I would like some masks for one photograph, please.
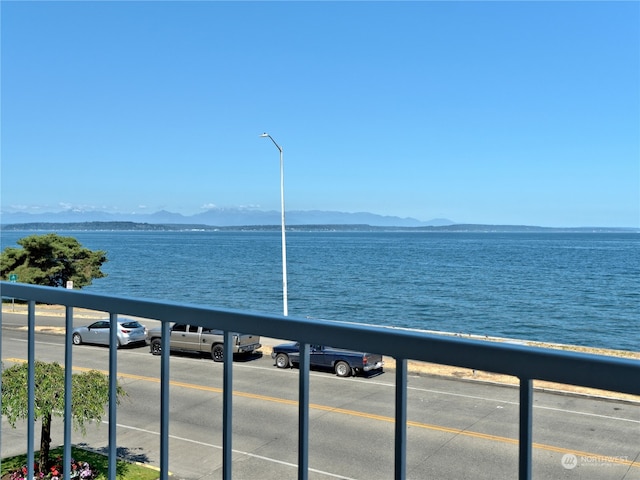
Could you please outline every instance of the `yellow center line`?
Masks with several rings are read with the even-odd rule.
[[[407,426],[446,433],[508,444],[518,445],[518,439],[436,425],[413,421],[407,421]],[[533,442],[532,447],[536,449],[564,454],[571,454],[581,457],[601,459],[611,463],[640,468],[640,463],[620,457],[602,455]],[[310,409],[386,422],[394,424],[396,418],[353,410],[309,403]],[[233,395],[237,397],[246,398],[294,406],[298,406],[298,401],[234,390]],[[170,381],[170,385],[189,389],[219,393],[223,392],[223,388],[199,385],[175,381]],[[155,383],[161,383],[159,378],[126,373],[118,373],[118,377]],[[26,363],[24,359],[8,358],[4,361],[16,363]],[[82,371],[96,370],[84,367],[73,367],[73,370]],[[108,375],[108,371],[98,370],[102,373]]]

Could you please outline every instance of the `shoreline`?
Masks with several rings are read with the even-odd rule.
[[[407,365],[408,373],[415,376],[428,375],[474,382],[489,383],[517,387],[520,381],[517,377],[451,366],[409,360]],[[426,333],[502,343],[509,343],[528,346],[601,355],[640,360],[640,352],[549,343],[543,342],[455,333],[432,331],[425,331]],[[534,390],[582,396],[587,396],[640,404],[640,396],[600,390],[578,386],[533,380]],[[45,310],[47,316],[64,317],[66,308],[56,305],[47,305],[37,304],[36,312]],[[27,315],[27,306],[23,304],[16,304],[2,303],[2,312]],[[283,343],[283,340],[261,337],[262,347],[258,350],[265,356],[270,355],[274,344]],[[102,318],[106,313],[93,310],[74,309],[74,318]],[[42,333],[51,334],[63,334],[63,329],[56,327],[38,326],[37,330]],[[385,369],[395,370],[395,359],[384,356]],[[400,327],[386,327],[384,328],[410,330]]]

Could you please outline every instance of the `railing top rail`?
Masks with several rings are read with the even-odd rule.
[[[630,359],[455,337],[417,331],[333,321],[292,317],[174,302],[104,295],[71,290],[6,282],[2,281],[0,287],[2,296],[12,298],[134,316],[168,322],[191,323],[224,330],[257,334],[268,337],[293,340],[313,344],[321,344],[383,354],[398,359],[408,359],[505,374],[525,379],[533,379],[640,395],[640,360]]]

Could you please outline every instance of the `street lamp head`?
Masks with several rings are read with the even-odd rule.
[[[280,152],[282,153],[282,147],[275,141],[271,135],[265,132],[265,133],[258,135],[263,138],[267,138],[271,139],[271,140]]]

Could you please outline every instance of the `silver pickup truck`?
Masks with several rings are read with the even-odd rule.
[[[205,353],[210,354],[212,358],[215,362],[221,362],[224,358],[224,339],[222,330],[214,330],[199,326],[176,323],[170,329],[170,350],[175,351]],[[261,347],[260,341],[260,337],[255,335],[233,333],[233,354],[237,353],[250,354]],[[151,354],[158,355],[161,353],[161,327],[157,327],[149,330],[146,338],[146,342],[150,347]]]

